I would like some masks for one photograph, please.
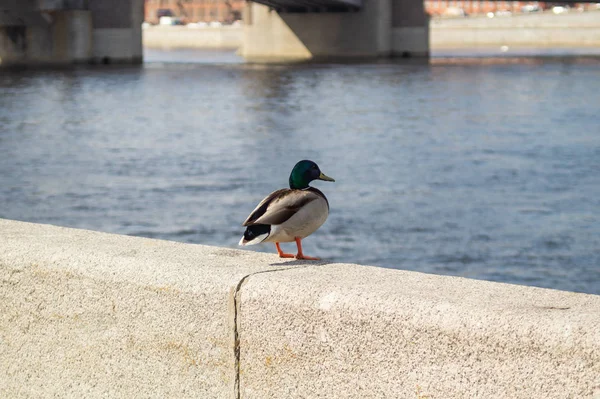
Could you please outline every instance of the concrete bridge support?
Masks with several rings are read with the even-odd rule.
[[[141,25],[143,17],[143,0],[0,0],[0,65],[27,64],[56,64],[112,62],[138,63],[142,61]]]
[[[294,59],[381,58],[393,56],[412,56],[427,57],[429,53],[428,32],[428,23],[422,2],[414,2],[407,0],[365,0],[364,5],[360,10],[341,12],[315,12],[295,13],[275,10],[261,4],[250,2],[246,6],[244,18],[244,38],[240,54],[248,60]]]
[[[89,0],[89,6],[92,14],[93,28],[93,61],[104,63],[141,63],[143,59],[142,38],[142,26],[144,15],[144,0]]]
[[[391,55],[403,57],[409,56],[416,57],[428,57],[429,53],[429,19],[424,10],[424,6],[423,2],[418,2],[402,0],[393,0],[392,11],[391,44]]]

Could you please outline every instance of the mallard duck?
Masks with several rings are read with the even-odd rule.
[[[264,242],[274,242],[278,253],[279,257],[312,260],[320,259],[303,255],[301,240],[313,233],[324,223],[328,216],[329,210],[328,200],[320,190],[309,186],[310,181],[319,180],[334,182],[335,180],[322,173],[315,162],[308,160],[302,160],[295,165],[289,177],[289,189],[281,189],[272,193],[262,200],[245,221],[242,225],[248,227],[238,245],[252,245]],[[280,242],[295,242],[298,250],[296,255],[284,253],[280,246]]]

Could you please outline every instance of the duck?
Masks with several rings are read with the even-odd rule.
[[[318,189],[308,185],[315,180],[320,180],[330,182],[336,181],[322,172],[315,162],[308,160],[301,160],[293,167],[289,179],[289,187],[272,192],[259,203],[242,224],[246,229],[238,245],[245,246],[268,242],[274,243],[280,258],[293,258],[305,260],[320,260],[320,258],[304,255],[302,248],[302,240],[316,231],[327,219],[329,212],[329,203],[325,195]],[[279,243],[295,242],[297,247],[297,254],[284,253]]]

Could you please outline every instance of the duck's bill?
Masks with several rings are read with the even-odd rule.
[[[331,182],[335,182],[335,180],[333,178],[329,177],[322,173],[320,173],[319,178],[319,180],[327,181]]]

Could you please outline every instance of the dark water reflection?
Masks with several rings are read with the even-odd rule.
[[[337,183],[314,183],[328,195],[332,208],[328,222],[305,242],[306,252],[335,261],[369,264],[600,294],[600,139],[599,135],[600,65],[554,62],[537,64],[485,65],[242,65],[228,58],[204,64],[156,62],[139,67],[86,68],[60,71],[1,72],[0,79],[0,217],[234,248],[242,231],[240,224],[264,194],[286,185],[290,169],[298,159],[314,159]],[[274,252],[272,247],[254,248]]]

